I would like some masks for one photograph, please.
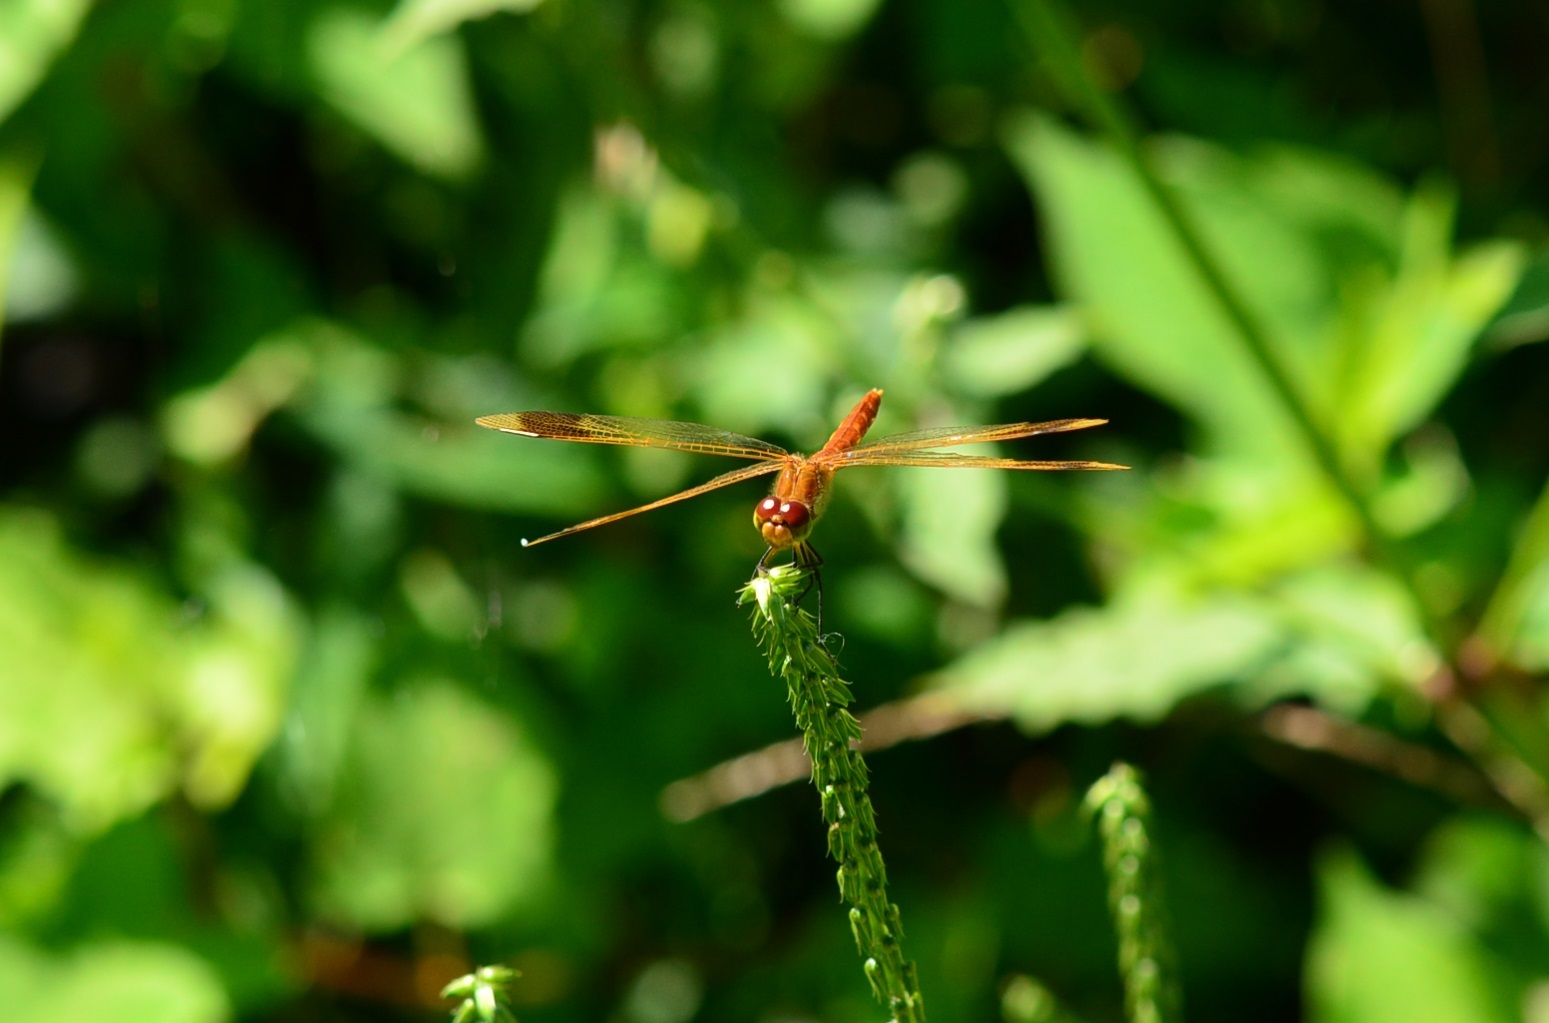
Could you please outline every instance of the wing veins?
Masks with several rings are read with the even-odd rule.
[[[863,449],[854,449],[849,456],[839,461],[835,468],[885,465],[893,466],[948,467],[985,468],[1031,470],[1121,470],[1130,468],[1123,465],[1093,461],[1073,460],[1027,460],[970,455],[951,452],[920,451],[899,453],[887,451],[868,452]]]
[[[503,432],[539,438],[591,443],[657,448],[766,461],[778,460],[789,455],[786,450],[768,442],[701,424],[642,418],[538,411],[486,415],[475,420],[479,425]]]
[[[778,471],[783,467],[784,462],[772,460],[738,468],[720,475],[702,484],[635,508],[595,518],[534,540],[522,540],[523,546],[532,546],[564,536],[599,526],[697,496],[704,493],[744,480]]]
[[[1015,440],[1032,436],[1083,429],[1104,424],[1106,419],[1063,419],[1038,423],[1026,422],[977,427],[956,426],[932,428],[892,435],[858,446],[840,454],[835,461],[849,465],[857,457],[888,452],[903,452],[962,444]]]

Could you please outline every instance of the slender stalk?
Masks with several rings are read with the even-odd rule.
[[[855,746],[861,736],[860,724],[847,708],[853,698],[831,654],[821,645],[813,617],[793,603],[811,580],[806,571],[788,565],[756,577],[742,590],[738,603],[754,602],[753,631],[773,674],[786,681],[790,703],[812,765],[812,777],[821,799],[822,816],[828,827],[828,851],[839,864],[838,883],[842,898],[849,906],[849,922],[874,996],[891,1011],[893,1023],[923,1023],[925,1018],[915,965],[903,956],[899,908],[887,899],[885,866],[876,840],[877,830],[867,788],[868,775],[864,760]]]
[[[1126,1011],[1130,1023],[1164,1023],[1181,1018],[1171,944],[1167,936],[1166,918],[1157,875],[1155,849],[1149,834],[1150,805],[1137,771],[1127,764],[1118,763],[1087,792],[1086,808],[1096,816],[1103,843],[1104,864],[1109,878],[1109,902],[1118,935],[1120,969],[1126,989]]]

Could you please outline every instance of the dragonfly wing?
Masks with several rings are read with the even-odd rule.
[[[534,540],[522,539],[523,546],[531,546],[618,520],[691,498],[722,487],[748,479],[778,471],[784,466],[782,461],[771,460],[739,468],[718,476],[702,484],[636,508],[596,518]]]
[[[1037,470],[1121,470],[1130,468],[1123,465],[1092,461],[1050,460],[1026,460],[970,455],[948,452],[879,450],[855,449],[845,457],[835,460],[835,468],[888,465],[896,466],[957,467]]]
[[[480,426],[523,436],[582,442],[660,448],[765,461],[779,460],[789,454],[783,448],[761,440],[700,424],[630,417],[538,411],[486,415],[475,420]]]
[[[856,464],[855,460],[878,454],[904,452],[974,443],[1014,440],[1044,434],[1070,431],[1104,425],[1107,419],[1063,419],[1037,423],[1026,422],[977,427],[959,426],[934,428],[892,435],[850,449],[833,458],[836,464]]]

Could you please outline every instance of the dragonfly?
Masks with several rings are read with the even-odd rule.
[[[771,555],[789,550],[796,565],[814,568],[822,563],[808,539],[831,497],[833,476],[841,469],[868,466],[908,466],[1037,470],[1121,470],[1129,467],[1097,461],[1049,461],[981,456],[939,449],[966,444],[1005,441],[1096,427],[1108,420],[1081,418],[972,427],[940,427],[892,435],[867,443],[861,442],[878,415],[884,391],[873,388],[855,404],[822,448],[808,457],[765,441],[701,424],[642,418],[544,411],[503,413],[477,418],[478,425],[519,436],[589,443],[666,449],[741,459],[751,463],[674,494],[634,508],[598,517],[533,540],[522,539],[523,547],[534,546],[698,496],[755,477],[777,474],[771,492],[754,507],[753,524],[767,548],[757,565],[761,572]]]

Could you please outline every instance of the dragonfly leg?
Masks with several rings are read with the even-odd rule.
[[[815,586],[817,591],[817,603],[816,624],[820,645],[822,641],[822,606],[823,590],[820,568],[824,561],[811,545],[799,542],[794,548],[793,564],[801,568],[811,570],[807,584],[792,603],[797,605]]]

